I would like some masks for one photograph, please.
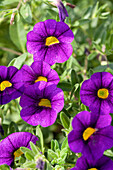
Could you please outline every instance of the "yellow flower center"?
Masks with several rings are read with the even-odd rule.
[[[42,98],[38,104],[38,106],[42,106],[51,108],[51,103],[48,99],[44,99]]]
[[[21,156],[23,153],[20,149],[19,149],[15,151],[14,154],[14,159],[17,157]]]
[[[96,130],[94,128],[90,127],[88,127],[83,133],[83,139],[86,141]]]
[[[7,87],[11,87],[13,85],[8,81],[6,80],[0,83],[0,91],[4,91]]]
[[[89,168],[91,169],[87,169],[90,170],[99,170],[96,168]]]
[[[47,78],[42,76],[39,76],[35,81],[35,83],[39,81],[43,81],[47,82]]]
[[[46,39],[45,45],[48,46],[59,43],[59,41],[56,37],[52,36],[48,37]]]
[[[104,88],[100,89],[99,89],[97,93],[97,94],[99,98],[106,99],[108,97],[109,93],[108,89]]]

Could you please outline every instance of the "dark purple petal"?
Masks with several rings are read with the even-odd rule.
[[[65,22],[63,21],[67,18],[65,17],[68,17],[68,13],[65,7],[62,2],[61,0],[58,4],[57,2],[58,5],[57,6],[59,10],[59,15],[60,21]]]
[[[50,64],[51,65],[55,64],[56,62],[59,63],[66,62],[64,61],[68,60],[72,53],[73,49],[71,44],[61,43],[63,44],[56,44],[52,46],[49,47],[45,55],[45,57],[44,61]]]
[[[109,102],[107,100],[103,100],[101,101],[100,110],[100,114],[109,114],[111,110]]]
[[[10,81],[12,78],[13,76],[14,78],[14,76],[18,71],[18,69],[16,67],[12,66],[11,66],[7,68],[7,76]]]
[[[65,32],[58,37],[59,41],[65,43],[71,43],[73,41],[74,37],[74,36],[73,32],[69,29],[69,30]]]
[[[43,41],[42,37],[33,31],[29,31],[31,32],[28,32],[27,37],[27,41],[34,42],[42,42]]]
[[[69,133],[68,138],[68,143],[71,150],[76,153],[81,152],[82,152],[82,151],[85,146],[85,145],[82,138],[82,133],[79,131],[73,130]]]
[[[27,43],[27,51],[32,54],[38,53],[39,52],[44,53],[41,51],[45,50],[44,47],[45,49],[44,44],[43,42],[37,42],[31,41],[33,42],[29,41]],[[39,55],[39,57],[40,57],[40,56]]]
[[[7,80],[7,67],[5,66],[0,66],[0,81]]]
[[[96,123],[95,128],[99,129],[97,128],[103,128],[111,124],[112,119],[110,115],[100,115]]]
[[[33,31],[39,35],[42,39],[48,36],[46,29],[45,24],[44,22],[40,22],[36,24],[35,25],[33,29]]]
[[[57,21],[56,23],[56,21],[52,19],[49,19],[45,21],[44,22],[48,36],[48,37],[52,35],[54,35],[56,28]]]
[[[110,84],[113,80],[113,75],[110,73],[106,72],[102,72],[102,85],[104,88],[108,88]]]
[[[56,37],[58,37],[65,33],[66,32],[70,29],[68,25],[66,23],[62,22],[57,22],[55,34]]]
[[[94,73],[91,77],[91,80],[94,84],[96,89],[98,89],[102,88],[102,73],[100,72],[96,72],[98,73]]]

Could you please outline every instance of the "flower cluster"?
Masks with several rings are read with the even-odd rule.
[[[113,147],[113,126],[111,126],[111,122],[112,120],[110,115],[108,114],[113,112],[113,77],[110,73],[104,72],[98,72],[93,74],[89,80],[85,80],[82,85],[81,88],[80,93],[81,101],[87,106],[88,106],[91,111],[92,112],[84,111],[83,111],[76,115],[73,120],[72,123],[73,130],[69,133],[68,137],[68,141],[70,149],[74,152],[76,153],[80,152],[84,155],[79,159],[78,160],[76,166],[73,170],[94,170],[103,169],[112,170],[113,164],[113,163],[110,159],[103,156],[104,151]]]
[[[45,20],[47,21],[37,23],[34,27],[32,32],[31,30],[27,35],[27,50],[33,55],[34,61],[31,66],[25,65],[19,70],[13,66],[8,67],[0,66],[0,104],[2,105],[8,103],[12,100],[17,98],[21,96],[20,101],[20,105],[22,108],[20,115],[23,120],[29,124],[35,126],[40,125],[46,127],[52,125],[55,121],[59,112],[63,109],[64,103],[64,96],[63,91],[59,88],[57,88],[57,85],[60,80],[58,75],[55,70],[51,69],[51,65],[55,64],[56,62],[61,63],[67,60],[71,56],[72,52],[72,48],[71,43],[74,38],[73,32],[71,30],[68,25],[63,22],[57,22],[54,20]],[[15,158],[20,156],[23,154],[19,147],[23,146],[29,148],[30,148],[29,142],[32,141],[35,145],[38,138],[30,133],[26,132],[17,132],[8,136],[0,142],[0,165],[6,164],[12,167],[14,163]]]

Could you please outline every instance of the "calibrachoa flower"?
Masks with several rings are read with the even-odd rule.
[[[69,44],[73,41],[74,37],[73,33],[69,27],[68,25],[63,22],[57,22],[54,20],[50,19],[43,22],[40,22],[36,24],[35,25],[32,32],[31,30],[27,35],[27,49],[29,53],[33,54],[34,60],[37,61],[44,61],[52,65],[56,63],[60,63],[64,62],[69,59],[69,58],[71,55],[73,50],[71,44]]]
[[[57,7],[59,11],[59,15],[60,21],[64,22],[65,19],[67,19],[65,18],[69,16],[67,11],[61,0],[48,0],[52,2],[53,2],[54,5],[57,6]]]
[[[25,89],[24,93],[21,97],[20,102],[22,109],[20,114],[23,120],[30,124],[34,126],[40,125],[44,127],[46,127],[52,125],[55,121],[57,117],[57,113],[61,111],[64,105],[64,98],[63,91],[56,86],[55,84],[50,85],[49,86],[47,82],[41,81],[42,82],[38,82],[33,85],[31,85],[26,88]]]
[[[22,76],[21,72],[15,67],[13,66],[8,67],[4,66],[0,66],[0,102],[1,106],[3,104],[5,104],[11,101],[12,100],[17,98],[21,96],[23,91],[23,87]]]
[[[31,66],[25,65],[23,66],[21,70],[22,72],[23,79],[25,86],[31,85],[37,82],[42,81],[48,82],[48,84],[58,84],[58,83],[60,80],[56,71],[51,69],[50,65],[48,63],[41,61],[37,61],[33,63],[32,64]]]
[[[104,151],[112,147],[113,145],[113,126],[110,125],[111,121],[112,120],[110,115],[103,115],[95,114],[95,112],[81,111],[83,112],[81,112],[75,116],[72,122],[72,124],[73,130],[69,133],[68,137],[68,141],[70,149],[74,152],[76,153],[81,152],[86,158],[94,160],[98,159],[102,156]]]
[[[8,136],[0,142],[0,165],[5,164],[10,165],[8,166],[12,166],[14,163],[14,159],[17,157],[21,156],[23,153],[19,148],[23,146],[24,147],[26,147],[30,149],[30,141],[31,141],[35,144],[38,139],[37,137],[28,132],[16,132],[14,133],[13,133]]]
[[[96,72],[98,73],[94,73],[89,80],[84,81],[81,87],[80,94],[80,96],[82,103],[89,107],[90,110],[92,111],[99,112],[101,114],[106,114],[113,113],[113,75],[107,72]]]
[[[82,156],[83,157],[81,157],[78,159],[75,167],[70,170],[113,170],[113,161],[109,158],[105,156],[103,156],[99,159],[95,161],[96,160],[92,160],[92,161],[87,158],[86,160],[86,158]]]

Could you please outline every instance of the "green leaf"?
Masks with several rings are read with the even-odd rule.
[[[56,153],[50,149],[48,149],[48,159],[51,160],[55,158],[57,159],[58,157]]]
[[[25,147],[20,147],[21,151],[24,153],[29,152],[27,151],[31,151],[31,150]]]
[[[60,119],[62,124],[65,129],[68,129],[70,125],[70,121],[66,114],[63,112],[61,112],[60,115]]]
[[[54,140],[52,138],[51,143],[51,150],[54,150],[55,144]]]
[[[66,137],[63,142],[61,148],[61,150],[65,148],[68,148],[68,141],[67,137]]]
[[[34,154],[37,155],[39,152],[36,146],[33,142],[30,141],[30,146]]]
[[[67,82],[63,82],[65,81],[58,83],[57,87],[63,89],[61,90],[66,91],[70,92],[71,90],[71,84]]]
[[[36,164],[32,162],[27,162],[22,165],[25,167],[32,168],[36,168]]]
[[[41,147],[43,154],[44,152],[44,141],[42,132],[40,127],[38,125],[36,128],[36,136],[37,134],[40,138]]]
[[[54,148],[55,152],[58,148],[59,150],[59,145],[57,140],[54,140],[55,145]]]
[[[33,156],[30,152],[26,152],[25,155],[26,158],[31,161],[34,159],[34,154]]]
[[[90,55],[89,54],[87,58],[89,61],[94,59],[97,55],[98,53],[94,51],[94,53],[93,51]]]
[[[73,86],[77,83],[79,82],[77,73],[76,72],[73,68],[71,71],[71,78],[72,86]]]
[[[105,152],[104,150],[104,155],[108,156],[113,157],[113,152],[110,150],[106,150]]]
[[[28,53],[25,53],[19,56],[20,57],[15,58],[10,62],[8,66],[14,66],[19,69],[20,69],[25,62],[26,59],[28,55]]]
[[[22,7],[20,9],[20,13],[26,22],[31,23],[32,21],[32,13],[30,7],[28,3],[24,4],[26,5],[22,5]]]
[[[15,18],[16,18],[15,23],[11,25],[10,24],[9,31],[10,37],[12,41],[18,48],[18,49],[24,53],[25,53],[26,49],[25,48],[26,41],[26,37],[23,23],[22,23],[21,18],[18,13]]]
[[[19,131],[18,127],[16,123],[12,121],[9,126],[9,132],[10,134],[15,132],[19,132]]]
[[[11,169],[7,166],[9,165],[1,165],[0,168],[0,170],[9,170]]]

